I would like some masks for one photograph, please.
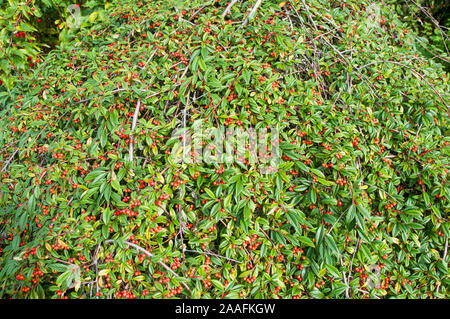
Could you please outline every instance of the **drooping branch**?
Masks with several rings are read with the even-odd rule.
[[[255,4],[248,15],[243,22],[241,26],[242,27],[246,26],[251,19],[256,15],[256,11],[257,11],[262,2],[262,0],[257,0]]]
[[[131,132],[131,133],[132,135],[137,124],[137,121],[141,103],[140,97],[137,102],[133,117]],[[130,138],[129,157],[129,161],[132,162],[133,160],[134,147],[133,140],[133,134],[132,136],[131,134]]]
[[[443,29],[444,27],[439,24],[439,20],[438,22],[432,15],[420,5],[414,1],[413,0],[409,0],[409,2],[413,3],[416,7],[426,15],[437,28],[438,29],[442,39],[442,42],[445,48],[447,55],[449,52],[449,50],[446,43],[447,42],[450,40],[447,34]]]
[[[237,260],[223,256],[220,255],[212,252],[208,252],[196,250],[189,250],[187,249],[183,251],[187,252],[198,253],[200,254],[209,255],[224,259],[235,262],[236,263],[242,263]]]
[[[234,0],[230,1],[230,2],[224,11],[222,15],[222,19],[223,18],[229,13],[231,9],[238,0]]]
[[[445,264],[446,264],[445,260],[447,256],[448,248],[448,238],[447,236],[445,243],[444,254],[443,252],[442,263]],[[439,293],[441,284],[440,282],[436,287],[436,292]]]
[[[123,243],[129,246],[134,248],[139,251],[151,258],[155,256],[145,249],[137,245],[127,241],[123,241]],[[164,262],[159,261],[158,263],[175,277],[179,277],[179,275],[174,272],[170,267],[163,263]],[[188,291],[192,293],[192,291],[189,287],[185,282],[181,282],[181,283]],[[106,240],[105,243],[108,244],[112,244],[116,242],[115,240]]]

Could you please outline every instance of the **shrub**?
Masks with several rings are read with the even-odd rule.
[[[367,0],[340,1],[263,1],[252,19],[243,24],[255,1],[237,2],[226,16],[222,17],[227,1],[185,2],[121,0],[107,10],[107,19],[80,31],[70,45],[61,46],[50,52],[30,76],[15,80],[15,88],[1,94],[1,169],[0,208],[1,220],[0,281],[4,298],[87,298],[111,296],[117,298],[431,298],[448,296],[449,187],[447,183],[449,159],[448,116],[448,79],[440,63],[425,59],[418,50],[415,36],[388,6],[380,6],[380,21],[374,20]],[[274,172],[264,173],[248,157],[229,163],[188,163],[176,161],[175,152],[184,141],[173,131],[192,132],[201,124],[206,128],[276,128],[279,133],[278,147],[280,160]],[[202,132],[206,146],[211,144],[212,135]]]

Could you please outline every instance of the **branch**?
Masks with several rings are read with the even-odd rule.
[[[15,65],[11,60],[10,58],[2,48],[0,45],[0,49],[5,56],[6,56],[8,60],[12,65],[18,74],[20,78],[20,79],[24,79],[23,78],[21,74]]]
[[[255,4],[251,10],[248,16],[246,17],[241,26],[241,28],[247,25],[250,19],[254,19],[253,18],[256,13],[256,12],[262,1],[263,0],[257,0]]]
[[[445,259],[447,255],[448,249],[448,238],[446,238],[445,248],[443,258],[444,263],[445,261]]]
[[[334,51],[342,58],[344,63],[348,66],[352,66],[353,69],[357,69],[350,60],[349,62],[348,59],[335,47],[326,39],[327,38],[322,37],[318,40],[323,40],[325,43],[327,45]],[[302,0],[303,6],[304,6],[307,13],[308,18],[316,31],[318,31],[318,28],[313,18],[308,6],[304,0]],[[368,80],[364,74],[360,73],[360,75],[366,83],[370,84],[369,88],[376,97],[379,98],[377,94],[375,92],[376,89],[374,85]],[[301,21],[297,11],[294,6],[292,6],[297,15]],[[313,40],[313,45],[315,46],[314,42]]]
[[[132,162],[133,160],[134,147],[133,140],[133,131],[134,131],[137,124],[137,121],[140,108],[141,102],[140,98],[139,98],[136,105],[135,111],[133,117],[131,132],[130,140],[129,157],[129,161]]]
[[[179,193],[179,197],[180,203],[178,207],[179,231],[181,241],[181,245],[183,258],[183,262],[185,262],[185,256],[184,237],[183,235],[186,223],[186,218],[187,218],[182,208],[181,209],[182,194],[180,189]],[[190,100],[189,99],[190,95],[190,91],[189,90],[187,95],[185,107],[183,113],[183,131],[184,129],[183,136],[183,146],[182,150],[183,154],[183,158],[184,160],[184,155],[186,148],[186,123],[187,109],[189,105]],[[187,65],[186,70],[188,67]]]
[[[449,106],[446,103],[444,99],[438,91],[418,72],[412,68],[407,65],[394,61],[384,60],[380,60],[382,61],[375,61],[362,66],[357,68],[359,72],[362,68],[364,68],[374,64],[385,63],[389,63],[401,66],[406,68],[413,72],[416,75],[428,85],[435,93],[441,100],[446,107],[447,107],[447,111],[449,110]]]
[[[96,295],[99,291],[98,274],[98,255],[100,248],[101,244],[98,244],[95,251],[93,259],[93,263],[92,263],[95,267],[96,274],[95,276],[95,280],[90,286],[90,296],[92,299],[92,295],[93,283],[97,284],[96,285]],[[98,298],[98,296],[95,297]]]
[[[145,254],[149,257],[153,257],[155,256],[145,249],[137,245],[127,241],[124,241],[124,245],[125,244],[136,249],[137,250]],[[173,275],[176,277],[179,277],[171,268],[162,262],[160,261],[158,261],[159,264]],[[181,282],[181,283],[188,291],[192,293],[192,291],[187,285],[185,282]],[[115,243],[115,240],[106,240],[105,242],[106,244],[110,244]]]
[[[229,4],[224,11],[222,15],[222,18],[224,18],[230,11],[233,6],[238,0],[232,0]]]
[[[0,173],[3,172],[7,168],[14,157],[19,150],[19,149],[18,147],[6,162],[2,169],[1,168]]]
[[[349,298],[348,292],[349,284],[347,280],[347,278],[345,274],[345,271],[342,271],[343,279],[346,286],[345,293],[346,298]],[[340,263],[343,268],[344,266],[344,262],[343,264],[342,256],[338,257],[340,258]]]
[[[355,256],[359,249],[360,245],[360,238],[358,237],[354,253],[353,253],[351,261],[350,266],[349,272],[347,278],[347,284],[348,282],[345,293],[347,298],[349,297],[348,291],[350,287],[349,285],[351,276],[352,275],[353,261]]]
[[[447,54],[449,53],[448,48],[444,37],[444,35],[448,42],[449,39],[447,35],[442,29],[442,27],[436,19],[427,11],[421,6],[419,4],[412,0],[409,1],[412,3],[428,17],[437,28],[438,28],[441,35],[442,41],[446,50]]]
[[[240,263],[239,261],[234,259],[219,255],[215,253],[211,252],[204,252],[196,250],[183,250],[186,252],[191,252],[210,255],[220,258],[221,258],[238,263]]]

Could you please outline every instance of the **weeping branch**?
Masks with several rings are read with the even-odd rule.
[[[253,18],[256,14],[256,12],[261,4],[262,2],[262,0],[257,0],[255,4],[251,10],[248,16],[246,17],[241,26],[242,27],[246,26],[248,24],[249,20],[253,19]]]
[[[132,135],[137,124],[138,116],[141,104],[141,102],[140,98],[139,98],[136,105],[135,111],[133,117],[131,132],[131,133]],[[133,138],[133,134],[132,136],[131,134],[130,138],[129,157],[129,161],[132,162],[133,160],[134,149]]]
[[[124,241],[123,243],[129,246],[134,248],[139,251],[143,253],[149,257],[153,257],[155,256],[145,249],[137,245],[127,241]],[[174,272],[170,267],[163,263],[164,262],[159,261],[158,263],[175,277],[179,277],[179,275]],[[181,282],[181,283],[188,291],[192,293],[192,291],[187,285],[185,282]],[[105,243],[107,244],[111,244],[115,243],[115,240],[106,240]]]
[[[223,18],[228,14],[233,6],[238,0],[233,0],[231,1],[230,2],[228,6],[227,6],[222,15]]]

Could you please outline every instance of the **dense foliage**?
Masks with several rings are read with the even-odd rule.
[[[257,1],[237,1],[223,18],[228,1],[143,1],[121,0],[105,10],[106,18],[78,31],[69,44],[56,47],[23,81],[16,74],[13,85],[0,92],[1,185],[0,190],[0,289],[3,297],[22,298],[135,298],[445,298],[449,293],[448,253],[450,188],[447,183],[449,162],[448,79],[439,60],[424,58],[417,37],[387,4],[379,3],[379,16],[374,17],[370,1],[262,1],[255,15],[242,24]],[[280,162],[275,172],[262,173],[257,165],[244,160],[227,163],[185,163],[174,160],[173,152],[183,141],[172,133],[178,129],[191,130],[200,124],[205,128],[278,128]],[[214,137],[204,135],[205,145]]]

